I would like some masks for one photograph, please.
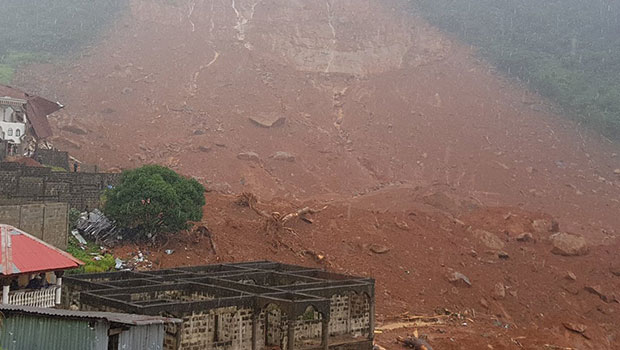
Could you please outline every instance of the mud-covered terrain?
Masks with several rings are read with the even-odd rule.
[[[299,261],[299,251],[320,248],[332,268],[377,276],[381,296],[379,307],[385,319],[404,311],[429,313],[441,306],[459,313],[471,308],[512,325],[506,328],[472,322],[439,336],[443,349],[506,348],[542,349],[547,336],[569,348],[611,349],[620,346],[611,325],[617,324],[618,302],[606,302],[583,289],[588,282],[618,291],[618,279],[607,270],[618,258],[617,232],[620,225],[620,147],[558,115],[557,108],[503,77],[466,47],[430,27],[399,0],[177,0],[132,0],[128,9],[98,44],[61,63],[28,67],[18,74],[17,85],[59,100],[67,107],[51,119],[57,136],[51,141],[83,161],[109,168],[128,168],[150,163],[161,163],[200,180],[217,193],[251,192],[267,203],[332,203],[325,219],[303,228],[303,234],[288,236],[295,253],[271,252],[257,241],[242,242],[245,230],[255,231],[259,218],[230,214],[228,223],[210,209],[238,212],[218,194],[208,198],[205,221],[228,245],[221,259],[267,258]],[[547,231],[537,234],[536,243],[520,244],[516,240],[539,215],[556,219],[562,230],[584,235],[592,248],[586,257],[559,257],[550,253]],[[440,196],[431,202],[444,214],[412,214],[408,211],[424,202],[421,195],[408,195],[417,188],[472,202],[478,209],[455,207]],[[475,229],[487,229],[507,241],[507,260],[474,247]],[[453,287],[445,276],[450,268],[471,276],[473,288]],[[561,322],[588,323],[592,337],[565,330]],[[392,248],[387,254],[369,253],[365,245],[379,242]],[[499,281],[508,289],[506,297],[497,301],[490,296]],[[378,336],[385,346],[394,346],[392,332]],[[188,263],[203,263],[201,254],[186,259]],[[569,270],[578,277],[576,281],[565,280]],[[516,338],[520,335],[537,339],[531,343]],[[484,297],[489,308],[479,306]],[[404,221],[410,229],[397,228]]]

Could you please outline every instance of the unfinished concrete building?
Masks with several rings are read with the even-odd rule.
[[[374,280],[328,272],[318,269],[265,261],[255,262],[186,267],[144,272],[123,272],[77,275],[66,278],[65,307],[76,306],[83,310],[109,311],[182,318],[181,326],[167,326],[164,349],[203,350],[298,350],[302,349],[369,350],[373,348],[375,299]]]

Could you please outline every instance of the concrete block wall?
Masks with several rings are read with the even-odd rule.
[[[69,157],[68,152],[59,151],[59,150],[40,149],[36,149],[33,155],[33,159],[34,159],[41,164],[51,166],[62,168],[68,171],[70,170],[69,163]]]
[[[18,228],[50,244],[63,250],[67,248],[68,230],[68,205],[65,203],[39,203],[35,204],[9,205],[0,205],[0,223],[7,224]]]
[[[368,296],[364,294],[359,294],[353,293],[349,296],[350,310],[350,318],[349,333],[355,337],[368,336],[370,331],[370,301]]]
[[[329,329],[330,336],[333,337],[349,335],[355,337],[365,336],[369,335],[370,329],[370,301],[368,296],[364,294],[351,293],[347,295],[335,295],[331,297]]]
[[[204,349],[215,350],[252,350],[252,317],[253,311],[250,309],[232,307],[209,310],[208,312],[196,312],[182,317],[181,334],[181,350],[200,350]]]
[[[44,167],[30,167],[12,163],[0,163],[0,198],[8,198],[24,202],[41,201],[55,201],[69,203],[70,207],[81,210],[97,208],[100,204],[100,197],[102,193],[108,186],[117,184],[120,178],[119,174],[72,172],[52,172],[50,168]]]

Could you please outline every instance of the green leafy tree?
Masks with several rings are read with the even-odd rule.
[[[149,238],[153,239],[159,234],[165,232],[175,232],[179,230],[186,229],[191,221],[199,221],[202,217],[202,208],[205,204],[204,187],[194,179],[188,179],[181,176],[172,170],[158,165],[148,165],[140,168],[124,172],[121,177],[120,184],[114,188],[106,192],[104,207],[105,214],[111,219],[115,220],[118,225],[132,233],[134,239],[139,240]]]

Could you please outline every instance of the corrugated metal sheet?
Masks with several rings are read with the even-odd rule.
[[[128,330],[121,333],[119,339],[119,350],[130,350],[134,349],[155,350],[163,350],[164,335],[165,333],[164,326],[160,324],[161,325],[151,325],[135,327],[132,327]]]
[[[92,321],[45,317],[23,314],[12,314],[8,317],[2,317],[2,327],[0,327],[0,347],[4,350],[29,350],[33,349],[68,350],[107,350],[108,344],[108,333],[109,325],[107,321],[103,320]]]
[[[24,306],[10,305],[4,305],[0,304],[0,313],[4,310],[8,312],[18,312],[39,315],[55,317],[78,318],[91,319],[95,320],[102,319],[115,323],[119,323],[129,325],[148,325],[155,324],[162,325],[165,323],[182,323],[181,319],[168,318],[157,316],[119,313],[92,311],[76,311],[63,309],[45,308],[40,308]]]
[[[0,224],[0,274],[7,275],[66,269],[78,267],[84,263],[69,254],[47,243],[12,226]]]
[[[0,319],[3,323],[0,327],[0,349],[5,350],[47,349],[54,350],[107,350],[109,342],[108,331],[122,325],[124,329],[118,336],[119,350],[162,350],[165,336],[165,324],[172,323],[180,324],[181,320],[147,315],[139,315],[103,312],[76,311],[46,308],[37,308],[8,305],[0,305]]]

